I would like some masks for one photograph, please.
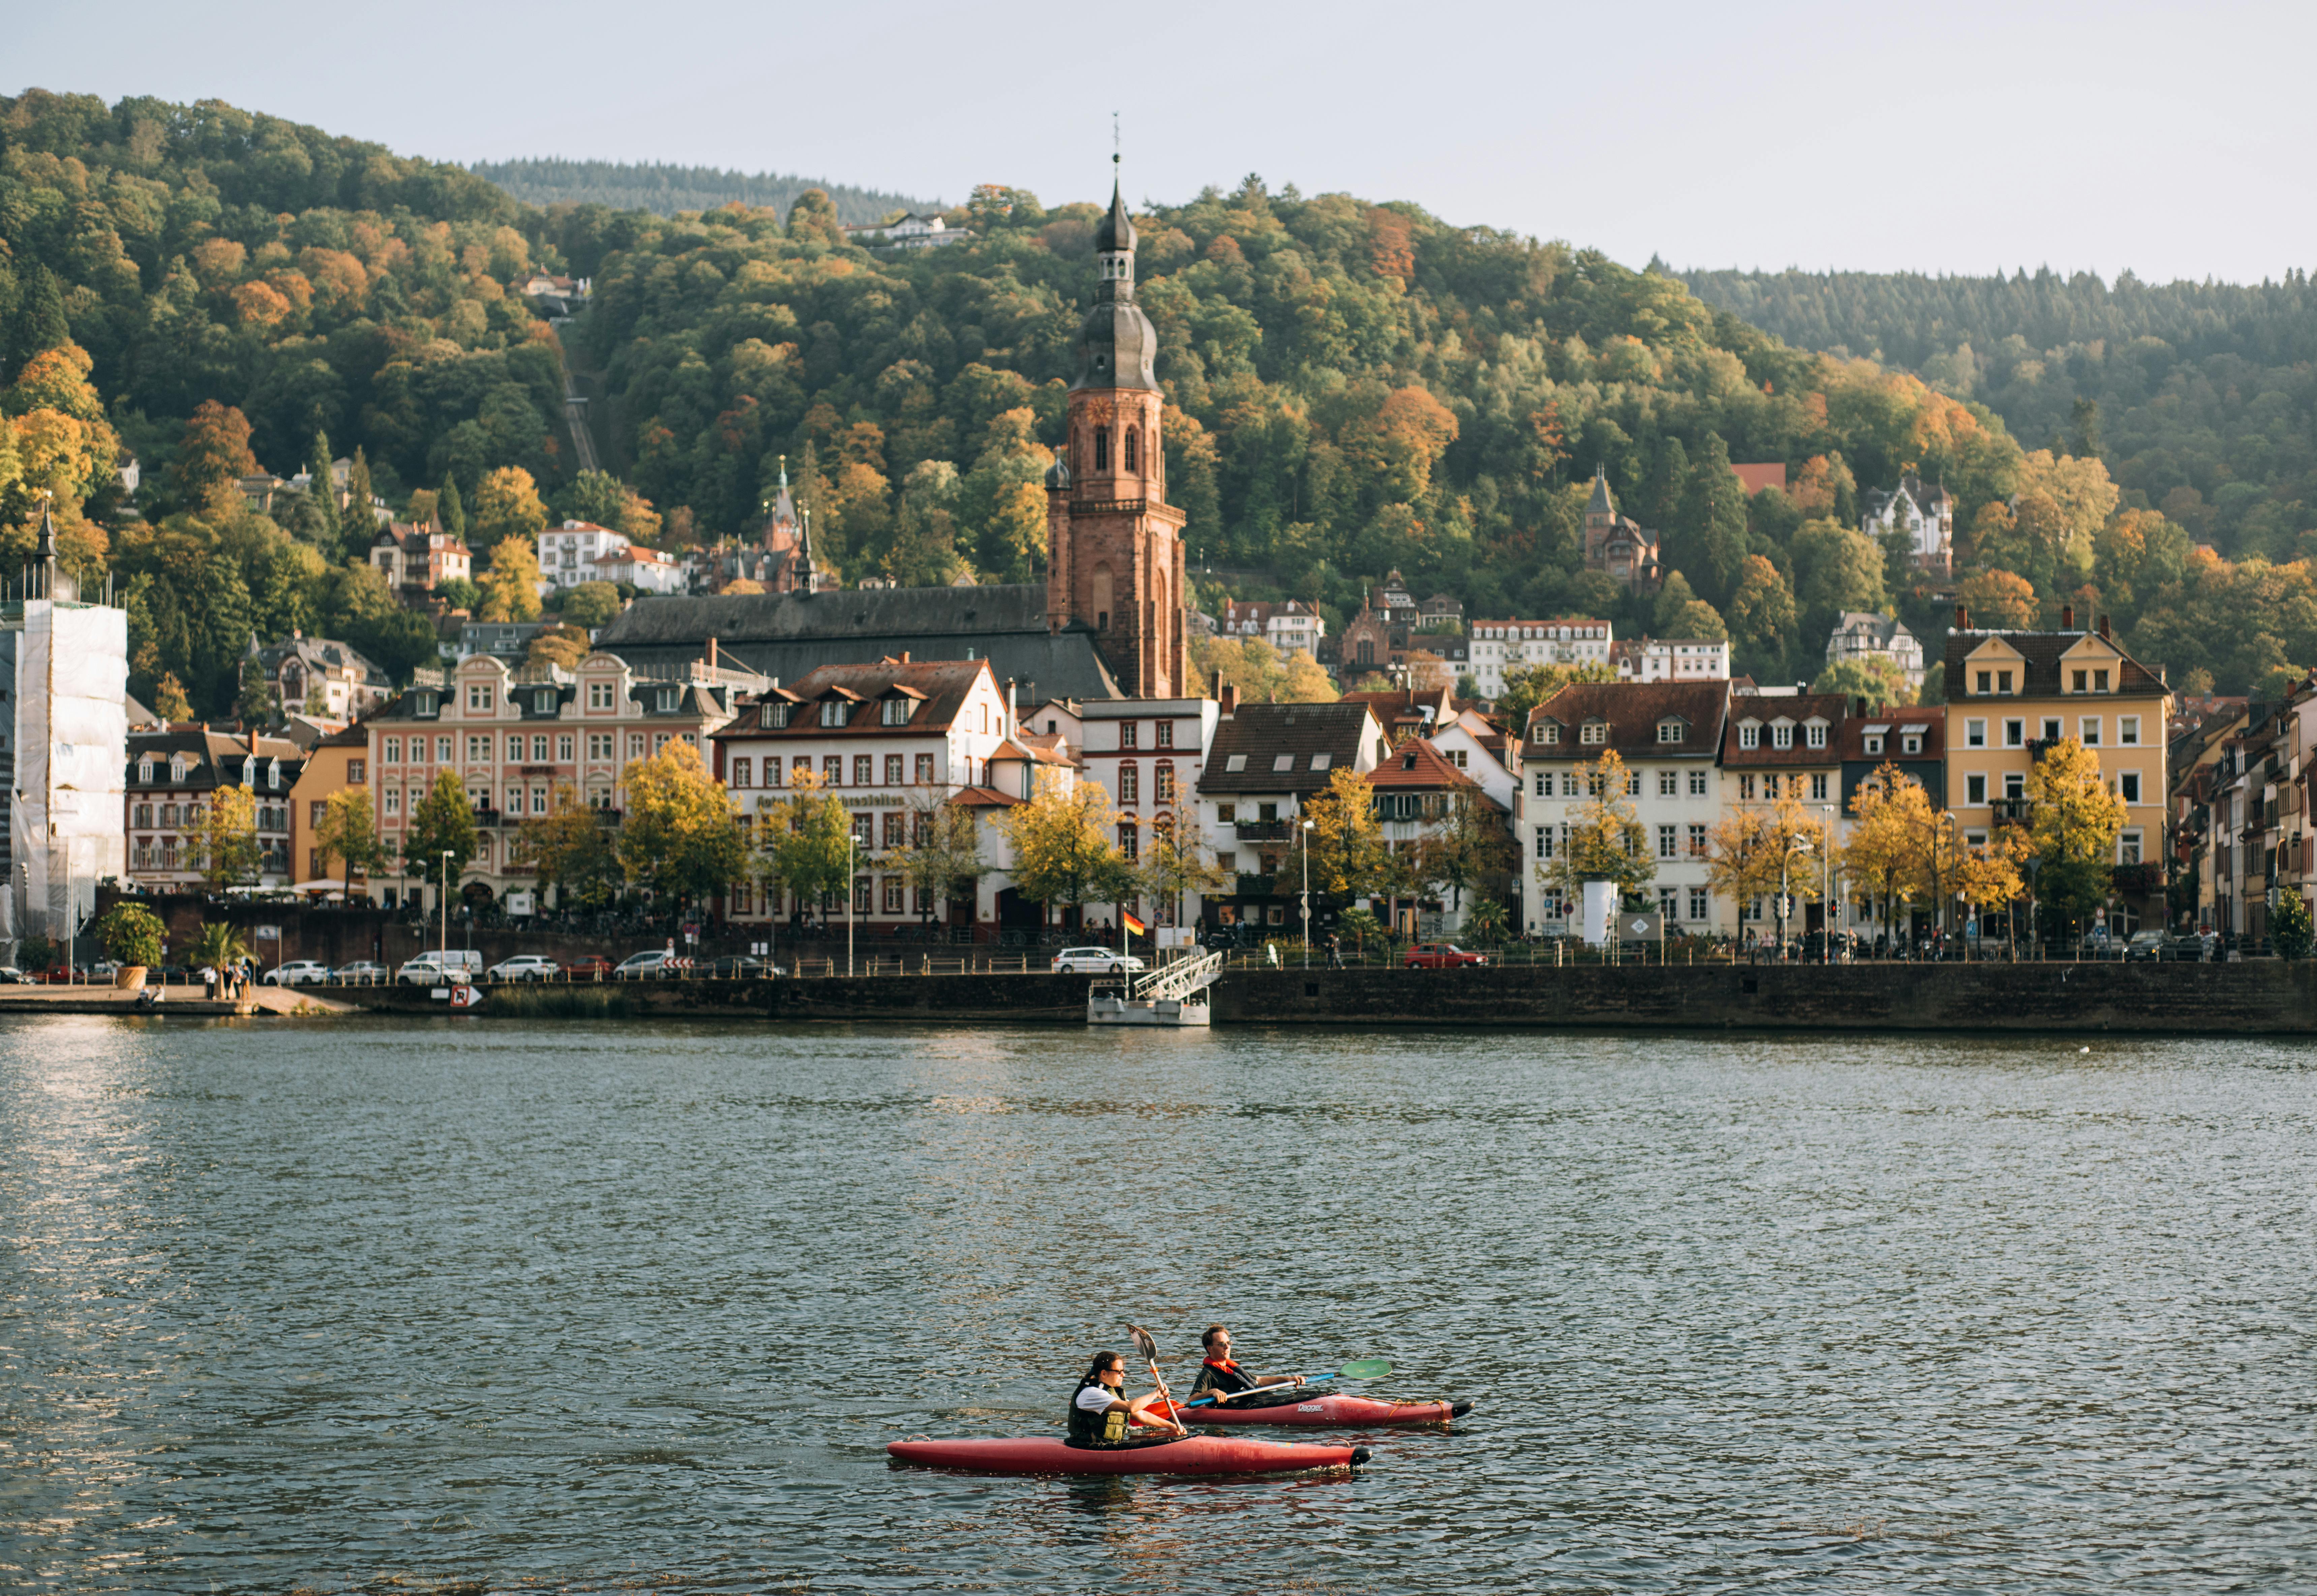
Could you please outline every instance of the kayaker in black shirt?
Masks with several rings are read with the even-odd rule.
[[[1130,1402],[1123,1394],[1124,1369],[1123,1358],[1115,1352],[1106,1351],[1096,1354],[1072,1397],[1068,1417],[1068,1443],[1073,1446],[1096,1448],[1131,1444],[1130,1425],[1145,1424],[1170,1430],[1177,1436],[1187,1433],[1179,1423],[1151,1413],[1149,1408],[1161,1400],[1156,1393]]]
[[[1194,1399],[1212,1395],[1223,1401],[1237,1394],[1270,1386],[1303,1384],[1302,1376],[1287,1374],[1250,1376],[1231,1360],[1231,1336],[1226,1326],[1218,1324],[1209,1326],[1202,1338],[1206,1355],[1190,1396]]]

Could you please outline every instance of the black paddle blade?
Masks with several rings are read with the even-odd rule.
[[[1147,1362],[1156,1364],[1158,1354],[1155,1342],[1148,1331],[1137,1325],[1129,1324],[1126,1328],[1142,1359]]]

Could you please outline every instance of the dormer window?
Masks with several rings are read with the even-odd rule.
[[[1863,748],[1865,754],[1871,756],[1880,755],[1883,753],[1885,738],[1882,734],[1868,734],[1863,737]]]
[[[551,688],[542,688],[536,691],[534,697],[534,712],[541,715],[550,715],[555,713],[557,707],[557,691]]]
[[[682,689],[671,686],[664,686],[657,689],[656,704],[659,712],[673,712],[677,709]]]
[[[1558,745],[1561,727],[1555,722],[1541,722],[1534,729],[1534,740],[1543,745]]]
[[[1779,749],[1791,749],[1794,740],[1794,727],[1791,723],[1781,721],[1774,724],[1771,729],[1773,747]]]
[[[279,790],[281,784],[281,771],[279,758],[269,761],[267,773],[267,785],[270,790]]]
[[[138,780],[140,784],[150,784],[154,778],[154,765],[149,758],[139,761]]]
[[[1668,718],[1659,723],[1657,729],[1657,742],[1661,745],[1675,745],[1686,742],[1686,723],[1677,718]]]
[[[467,694],[467,709],[471,711],[489,711],[494,706],[494,692],[490,686],[479,683],[470,683]]]
[[[917,706],[914,700],[900,696],[881,700],[881,724],[888,726],[904,726],[909,723]]]
[[[1739,729],[1739,742],[1740,749],[1750,750],[1758,748],[1760,728],[1758,723],[1749,720],[1740,724]]]
[[[1807,747],[1821,749],[1828,745],[1828,727],[1823,722],[1811,722],[1805,727]]]
[[[783,702],[767,706],[763,712],[760,723],[768,729],[784,729],[790,725],[792,710],[791,704]]]
[[[254,789],[255,783],[255,762],[254,757],[245,757],[241,769],[241,786]]]
[[[1901,743],[1901,752],[1908,755],[1919,755],[1922,751],[1922,738],[1920,735],[1902,735]]]
[[[1580,728],[1580,742],[1587,745],[1606,745],[1609,727],[1606,721],[1597,719],[1586,721]]]
[[[850,705],[844,700],[832,699],[823,701],[820,706],[819,724],[825,727],[841,727],[848,725]]]

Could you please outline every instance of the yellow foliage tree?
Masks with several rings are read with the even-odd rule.
[[[530,538],[509,536],[493,546],[490,566],[479,582],[483,595],[477,617],[480,620],[525,622],[536,620],[542,611],[538,588],[541,576],[535,545]]]
[[[496,545],[504,539],[519,539],[530,543],[547,524],[550,514],[529,472],[519,467],[505,467],[488,472],[479,484],[473,506],[469,510],[470,540]]]

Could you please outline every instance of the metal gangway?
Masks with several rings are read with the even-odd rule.
[[[1168,964],[1134,982],[1133,995],[1140,1002],[1180,1001],[1212,984],[1221,972],[1224,958],[1221,952],[1209,952],[1194,958],[1187,958]]]

